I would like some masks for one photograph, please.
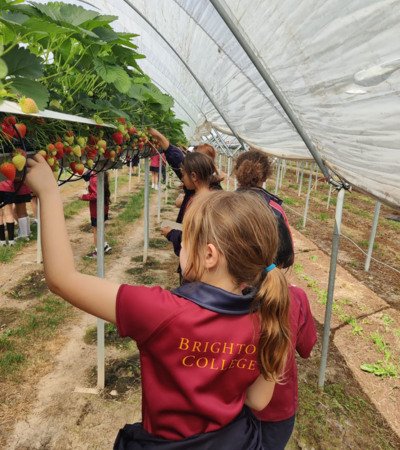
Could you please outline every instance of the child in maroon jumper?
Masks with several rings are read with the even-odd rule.
[[[258,410],[263,409],[272,395],[275,382],[283,373],[290,344],[289,329],[289,293],[284,273],[272,263],[276,255],[278,240],[276,220],[263,201],[255,193],[212,192],[196,198],[185,215],[180,262],[187,283],[172,292],[158,287],[120,285],[108,280],[80,273],[75,269],[73,253],[68,238],[60,195],[51,170],[41,155],[28,160],[27,180],[40,199],[44,269],[46,280],[51,290],[82,310],[117,325],[120,336],[129,336],[136,341],[140,352],[142,383],[142,423],[125,426],[120,432],[115,443],[115,450],[145,448],[202,450],[216,448],[235,450],[258,450],[262,449],[259,423],[245,405]],[[242,293],[245,286],[255,286],[251,293]]]
[[[295,422],[295,416],[298,404],[298,391],[297,368],[295,357],[295,350],[303,358],[308,358],[317,340],[316,328],[312,315],[308,299],[306,293],[300,288],[293,285],[289,286],[290,300],[290,322],[292,346],[293,350],[290,352],[284,374],[283,384],[276,384],[272,398],[267,407],[262,411],[254,411],[255,415],[261,420],[263,450],[283,450],[289,440],[293,430]]]
[[[97,241],[97,174],[92,172],[89,177],[88,193],[80,196],[80,199],[89,202],[90,215],[93,235],[94,244],[95,250],[86,255],[87,258],[97,258],[97,247],[96,249]],[[108,171],[104,173],[104,221],[108,220],[108,215],[110,200],[109,177]],[[110,245],[106,242],[104,242],[104,252],[109,253],[112,249]]]

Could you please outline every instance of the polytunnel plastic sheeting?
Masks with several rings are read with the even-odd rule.
[[[400,206],[400,103],[399,99],[400,61],[400,0],[333,0],[329,2],[318,0],[296,1],[229,0],[220,2],[286,98],[307,133],[328,165],[353,185],[360,187],[385,202]],[[211,126],[230,134],[230,129],[205,93],[172,50],[130,6],[136,7],[160,32],[204,85],[217,106],[237,134],[248,143],[280,157],[289,158],[309,158],[310,154],[266,84],[239,44],[208,0],[89,0],[103,13],[120,16],[115,27],[142,35],[136,41],[149,61],[141,63],[149,75],[177,100],[176,111],[185,112],[181,118],[189,123],[188,133],[207,133]]]

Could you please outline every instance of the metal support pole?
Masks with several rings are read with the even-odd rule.
[[[375,205],[375,208],[373,222],[370,237],[369,244],[366,261],[365,262],[365,271],[368,272],[369,270],[372,254],[373,250],[374,242],[376,235],[380,211],[381,204],[378,200]]]
[[[298,192],[298,196],[302,195],[301,194],[303,181],[304,169],[303,163],[301,163],[300,176],[299,187]]]
[[[331,255],[329,277],[326,309],[325,314],[321,361],[319,374],[318,387],[322,390],[324,386],[329,344],[330,328],[333,305],[333,298],[337,263],[337,259],[339,248],[341,224],[345,190],[343,188],[339,190],[337,198],[335,220],[332,242],[332,250]]]
[[[299,183],[300,170],[299,169],[299,163],[297,160],[296,165],[296,183]]]
[[[162,158],[160,154],[159,166],[158,175],[158,199],[157,218],[157,222],[160,223],[161,217],[161,188],[162,168]]]
[[[149,182],[150,182],[149,177],[149,166],[150,162],[148,156],[145,160],[144,165],[145,177],[144,184],[145,182],[144,191],[144,240],[143,259],[143,263],[146,263],[148,255],[149,239],[149,228],[150,224],[149,211],[149,199],[150,195]]]
[[[281,166],[281,162],[279,159],[277,162],[276,177],[276,181],[274,194],[277,195],[279,186],[280,174]]]
[[[41,264],[43,261],[42,253],[41,236],[41,230],[40,209],[40,201],[38,197],[37,198],[36,208],[37,214],[36,216],[37,224],[37,264]]]
[[[131,192],[131,186],[132,170],[132,159],[130,159],[129,164],[129,175],[128,188],[128,192]]]
[[[286,172],[286,160],[282,160],[282,163],[280,173],[279,187],[280,189],[282,188],[283,178]]]
[[[326,209],[328,210],[330,206],[331,198],[332,190],[333,188],[331,184],[329,184],[329,189],[327,203]]]
[[[246,37],[242,33],[238,26],[231,18],[222,5],[220,0],[210,0],[210,2],[214,7],[232,33],[255,67],[273,94],[280,104],[290,120],[317,163],[327,180],[331,181],[331,177],[327,168],[323,162],[319,153],[316,147],[307,133],[293,109],[270,75],[253,50]]]
[[[104,180],[105,176],[104,172],[99,172],[97,175],[97,247],[97,276],[100,278],[104,278],[105,274],[104,257]],[[101,319],[97,319],[97,387],[100,389],[104,389],[105,385],[105,356],[104,345],[105,341],[104,334],[104,320]]]
[[[312,185],[313,173],[312,169],[310,168],[309,180],[307,193],[305,206],[303,218],[303,228],[305,228],[306,224],[308,211],[309,207],[309,202]]]
[[[231,162],[231,157],[228,156],[227,173],[227,179],[226,188],[228,192],[230,188],[230,180],[231,166],[232,160]]]
[[[118,201],[117,200],[118,186],[118,169],[114,169],[114,202]]]
[[[165,187],[165,204],[169,203],[168,202],[168,193],[169,175],[169,167],[167,162],[166,166],[165,171],[166,169]]]

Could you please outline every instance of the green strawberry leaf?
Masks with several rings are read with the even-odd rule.
[[[46,87],[36,81],[27,78],[19,77],[12,80],[12,83],[10,87],[12,91],[22,95],[33,99],[36,103],[39,109],[41,110],[45,109],[49,100],[49,93]]]
[[[0,58],[0,79],[2,79],[6,77],[8,73],[8,70],[7,65],[4,61],[4,60]]]
[[[34,79],[42,76],[43,72],[42,66],[40,58],[32,54],[28,49],[20,47],[15,47],[3,56],[3,58],[8,68],[8,75],[13,76],[21,76],[26,78],[30,78]]]

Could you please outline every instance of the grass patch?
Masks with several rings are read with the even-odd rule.
[[[129,338],[121,338],[118,333],[117,328],[114,324],[109,323],[105,323],[104,333],[105,337],[105,345],[112,346],[122,349],[129,349],[132,345],[132,340]],[[84,342],[89,345],[97,345],[97,327],[93,326],[88,328],[85,333],[84,338]]]
[[[155,258],[151,256],[148,256],[146,263],[143,264],[144,267],[147,267],[156,269],[161,268],[161,262]],[[135,262],[142,263],[143,259],[143,256],[141,255],[137,255],[139,256],[132,257],[130,261]]]
[[[299,201],[297,199],[290,197],[285,197],[283,201],[283,204],[286,205],[299,206]]]
[[[167,248],[168,246],[168,241],[165,239],[155,238],[153,238],[149,240],[149,247],[158,249]]]
[[[369,240],[360,240],[362,241],[358,241],[358,244],[361,248],[368,249],[369,245]],[[377,250],[379,246],[376,242],[374,242],[373,247],[374,250]]]
[[[318,214],[317,218],[322,221],[326,221],[330,218],[329,217],[328,213],[324,212],[322,212]]]
[[[302,448],[319,450],[332,449],[370,449],[393,450],[397,448],[398,440],[396,436],[376,409],[368,400],[361,388],[352,376],[350,371],[345,367],[345,361],[332,348],[330,358],[334,358],[333,366],[337,368],[332,380],[328,379],[325,384],[324,392],[320,390],[317,385],[319,361],[319,351],[315,352],[308,360],[299,360],[299,407],[293,436],[286,449],[291,450]]]
[[[131,196],[126,205],[123,211],[118,215],[118,219],[124,223],[128,223],[134,221],[140,217],[142,213],[144,198],[144,187],[142,189],[132,196]]]
[[[44,298],[34,307],[24,311],[19,311],[19,317],[0,334],[0,377],[9,377],[21,368],[22,364],[29,363],[30,357],[30,352],[33,346],[32,341],[36,344],[41,341],[45,341],[52,337],[58,328],[68,316],[72,314],[73,308],[66,302],[54,296],[49,296]]]
[[[45,280],[44,272],[42,270],[38,270],[33,272],[26,277],[21,279],[14,288],[7,292],[7,295],[12,298],[20,300],[40,297],[49,291]]]
[[[80,200],[81,199],[75,199],[77,200],[73,200],[65,205],[64,208],[64,215],[65,219],[69,219],[85,208],[88,208],[88,202]]]

